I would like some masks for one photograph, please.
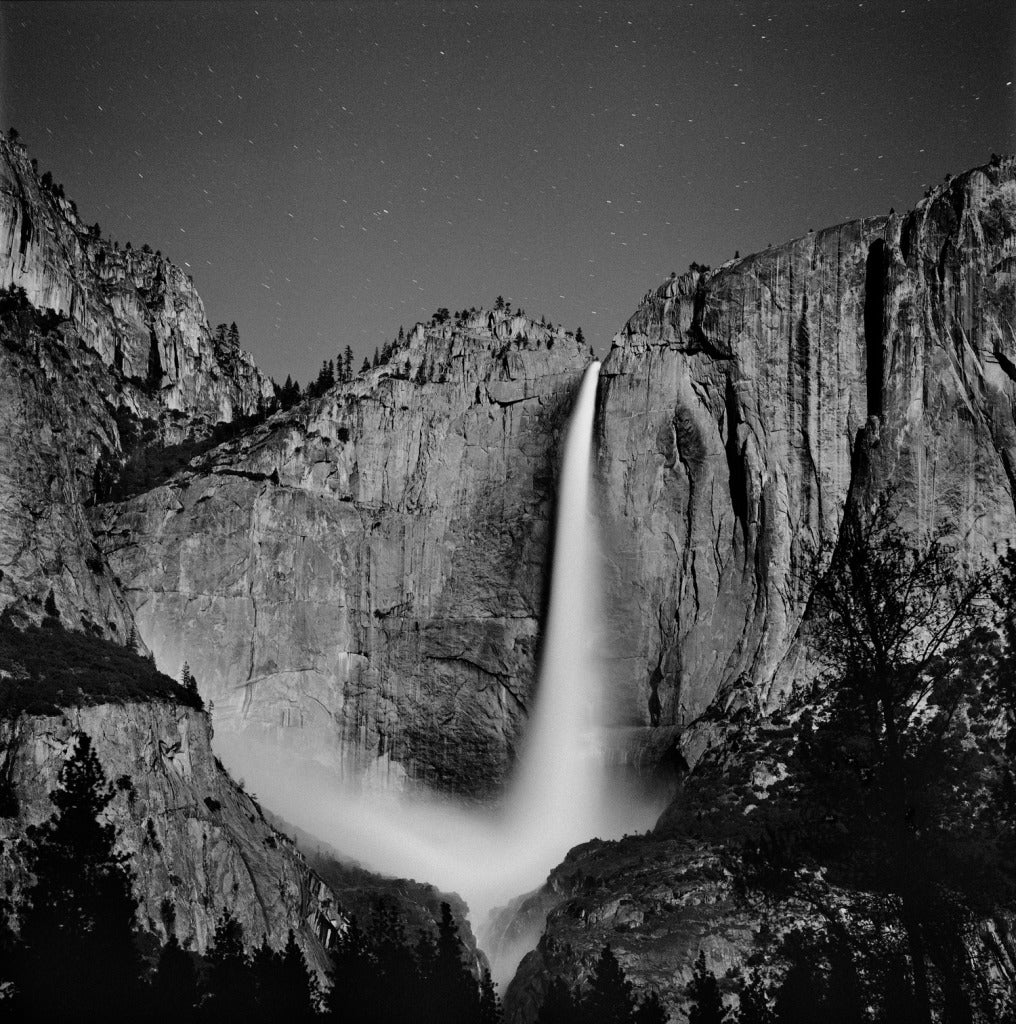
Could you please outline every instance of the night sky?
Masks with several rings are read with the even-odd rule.
[[[700,0],[693,2],[383,2],[349,3],[3,3],[0,122],[17,127],[32,153],[109,237],[160,248],[192,273],[212,322],[237,320],[243,345],[280,381],[290,372],[304,382],[346,343],[361,357],[440,306],[490,305],[499,293],[533,314],[583,330],[601,353],[647,289],[694,260],[711,264],[847,218],[912,207],[925,185],[1016,148],[1016,8],[1012,0]]]

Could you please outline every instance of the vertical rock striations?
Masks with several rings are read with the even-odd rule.
[[[242,924],[246,941],[253,946],[266,937],[275,948],[284,946],[289,927],[295,929],[315,968],[325,969],[329,960],[317,937],[322,920],[340,920],[333,896],[308,867],[290,840],[267,824],[257,804],[235,786],[211,755],[209,721],[202,712],[165,702],[90,705],[47,716],[25,714],[0,721],[0,779],[11,788],[4,793],[6,817],[0,817],[0,878],[17,906],[19,890],[26,880],[18,842],[28,826],[45,821],[54,811],[47,795],[57,788],[58,774],[78,730],[88,734],[106,775],[118,791],[107,819],[118,829],[119,848],[130,855],[139,905],[138,924],[143,930],[166,939],[171,925],[184,948],[203,953],[212,939],[216,922],[226,908]],[[165,903],[173,906],[174,915],[166,915]]]
[[[274,395],[272,385],[257,369],[250,356],[226,340],[212,337],[202,303],[188,274],[159,254],[113,245],[80,220],[74,203],[62,196],[62,189],[42,184],[22,145],[0,139],[0,287],[21,286],[34,306],[61,312],[71,320],[80,338],[115,373],[124,392],[123,401],[137,413],[150,412],[136,393],[143,386],[156,395],[159,409],[211,424],[255,413]]]
[[[795,639],[809,594],[801,572],[813,548],[835,540],[848,493],[889,482],[898,488],[918,530],[946,520],[962,531],[970,554],[986,555],[1016,536],[1012,502],[1016,227],[1016,166],[1011,159],[963,174],[930,193],[911,214],[846,223],[729,263],[711,274],[692,271],[649,293],[617,338],[602,371],[599,478],[611,545],[612,637],[620,717],[645,722],[653,690],[661,702],[661,722],[688,729],[682,740],[686,758],[695,760],[713,720],[741,705],[770,706],[801,666]]]
[[[129,592],[142,635],[162,666],[172,672],[187,659],[216,710],[217,728],[266,740],[338,774],[399,786],[409,777],[468,794],[488,793],[502,779],[533,676],[556,465],[556,444],[589,351],[564,332],[503,312],[472,311],[451,324],[418,325],[384,365],[278,416],[147,494],[96,511],[104,551]]]

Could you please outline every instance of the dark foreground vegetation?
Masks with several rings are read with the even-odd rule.
[[[0,1019],[26,1022],[87,1021],[145,1021],[204,1024],[335,1021],[347,1024],[499,1024],[502,1010],[488,970],[470,961],[448,903],[442,903],[436,935],[425,929],[410,937],[392,905],[379,901],[366,928],[349,916],[332,947],[329,985],[321,986],[290,930],[285,948],[275,951],[265,942],[248,951],[241,924],[226,910],[204,957],[183,948],[176,936],[173,905],[166,900],[161,912],[169,940],[160,948],[156,937],[138,932],[129,857],[117,851],[117,831],[102,819],[116,789],[108,783],[87,735],[79,732],[51,797],[56,810],[45,824],[29,828],[21,847],[32,882],[18,901],[0,900]],[[604,949],[585,992],[570,993],[559,984],[551,988],[541,1021],[567,1020],[580,1024],[663,1024],[665,1017],[655,995],[636,1005],[628,982],[608,947]]]
[[[248,952],[240,924],[227,910],[219,920],[211,946],[203,957],[182,948],[175,935],[172,905],[163,906],[163,920],[170,938],[154,957],[141,952],[158,946],[153,937],[138,933],[129,857],[117,852],[117,834],[102,818],[114,795],[86,734],[78,733],[51,798],[56,810],[45,824],[29,828],[21,847],[33,882],[15,907],[9,899],[0,904],[5,924],[0,938],[0,1019],[31,1022],[102,1021],[243,1022],[247,1024],[333,1020],[359,1024],[426,1022],[458,1024],[495,1024],[501,1012],[488,972],[478,979],[465,962],[464,949],[448,904],[443,904],[436,938],[426,931],[410,940],[395,912],[379,905],[367,931],[351,917],[332,951],[331,984],[322,991],[291,931],[285,948],[273,951],[265,942]]]
[[[672,814],[686,832],[723,851],[747,915],[760,923],[747,968],[718,977],[701,954],[686,992],[688,1024],[1007,1024],[1014,1017],[1012,927],[1016,898],[1016,556],[1009,552],[993,565],[963,563],[944,533],[915,542],[890,495],[846,516],[836,549],[813,559],[809,642],[822,670],[774,715],[737,724],[736,742],[718,748],[696,769]],[[392,908],[381,903],[364,923],[347,917],[334,946],[329,984],[319,986],[292,936],[283,950],[247,949],[238,921],[225,913],[204,958],[182,949],[174,937],[153,957],[156,940],[136,933],[130,870],[102,816],[112,793],[86,737],[80,736],[53,795],[54,816],[28,833],[22,849],[34,882],[19,903],[3,907],[7,924],[0,967],[0,1015],[31,1021],[105,1018],[189,1021],[341,1020],[356,1024],[497,1022],[501,1011],[489,976],[469,961],[447,903],[436,932],[411,935]],[[65,633],[56,622],[21,633],[0,622],[0,663],[20,680],[59,681],[57,699],[100,683],[124,698],[143,658],[102,641]],[[660,1024],[668,1018],[654,993],[638,999],[608,945],[580,988],[554,979],[539,1011],[538,1024]],[[174,935],[171,907],[164,912],[167,934]]]
[[[693,834],[727,848],[727,866],[739,883],[746,908],[762,922],[749,978],[719,980],[740,996],[740,1013],[729,1012],[703,959],[695,984],[696,1024],[794,1024],[817,1021],[839,1024],[984,1024],[1014,1020],[1012,921],[1016,895],[1016,558],[1011,550],[993,565],[965,565],[944,532],[915,542],[891,493],[867,507],[848,512],[834,554],[814,561],[810,645],[823,671],[773,718],[745,726],[738,751],[717,756],[675,814]]]
[[[195,684],[183,686],[159,671],[151,661],[133,650],[96,636],[62,628],[51,596],[47,601],[49,611],[41,626],[19,627],[0,615],[0,718],[7,718],[23,713],[38,715],[58,714],[64,708],[89,704],[162,701],[201,709],[203,705]]]

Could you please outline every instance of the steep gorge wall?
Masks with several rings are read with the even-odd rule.
[[[263,402],[273,397],[273,388],[246,352],[212,337],[202,303],[188,274],[159,254],[119,247],[97,236],[79,219],[74,203],[42,185],[23,146],[0,138],[0,287],[22,286],[35,307],[63,312],[73,323],[78,335],[118,377],[123,401],[139,418],[150,415],[163,418],[166,440],[175,441],[187,425],[166,412],[212,424],[257,412]],[[138,392],[149,376],[154,348],[162,372],[154,404]]]
[[[213,937],[216,923],[226,908],[242,924],[247,942],[257,944],[265,936],[274,947],[282,948],[292,927],[316,968],[327,968],[327,955],[317,936],[319,917],[341,921],[333,895],[310,870],[290,840],[267,824],[256,802],[238,789],[213,759],[208,718],[202,713],[166,702],[91,705],[46,717],[25,715],[0,721],[0,778],[10,782],[18,811],[11,817],[0,817],[0,879],[17,905],[25,874],[18,842],[29,826],[46,820],[54,811],[47,795],[57,788],[59,772],[79,730],[89,735],[107,777],[118,792],[107,817],[119,833],[118,849],[130,855],[139,904],[138,923],[146,931],[166,939],[170,925],[162,903],[167,900],[175,912],[174,932],[184,947],[203,953]]]
[[[399,788],[410,779],[477,796],[492,791],[504,776],[533,680],[555,478],[557,441],[589,353],[573,336],[517,316],[479,311],[454,325],[419,325],[386,364],[282,415],[147,494],[96,510],[97,531],[114,572],[124,581],[143,637],[164,669],[175,674],[186,659],[215,706],[216,728],[279,746],[330,773]]]
[[[990,556],[1016,538],[1012,489],[1016,352],[1014,284],[1016,249],[1016,165],[1010,160],[961,175],[933,192],[910,214],[849,222],[730,263],[709,275],[692,272],[651,291],[618,336],[603,368],[599,418],[599,481],[610,546],[611,641],[620,716],[644,722],[653,689],[661,703],[661,723],[689,729],[681,738],[685,756],[694,761],[712,726],[736,707],[770,708],[801,669],[797,632],[809,596],[802,572],[817,545],[834,543],[850,490],[895,485],[906,520],[917,532],[952,522],[971,557]]]

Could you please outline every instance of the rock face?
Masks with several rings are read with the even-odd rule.
[[[22,716],[0,721],[0,778],[11,782],[18,811],[14,817],[0,818],[0,881],[13,887],[14,903],[25,880],[18,843],[28,826],[46,820],[54,811],[47,795],[56,788],[59,771],[79,730],[88,734],[105,773],[118,790],[108,818],[118,830],[120,849],[130,854],[140,903],[139,926],[165,940],[168,926],[162,902],[168,900],[175,909],[175,933],[184,947],[203,953],[211,939],[218,919],[226,908],[241,922],[247,942],[257,945],[265,935],[276,949],[284,945],[289,927],[295,929],[314,966],[322,970],[328,959],[318,937],[325,920],[341,922],[333,894],[309,868],[290,840],[267,824],[257,804],[234,784],[211,756],[209,719],[203,713],[165,702],[94,705],[47,717]]]
[[[272,389],[245,354],[210,337],[200,301],[185,275],[157,255],[116,251],[83,227],[70,204],[42,185],[21,147],[0,140],[0,287],[25,290],[0,294],[0,613],[17,623],[57,616],[64,626],[125,642],[133,627],[130,607],[94,539],[86,510],[101,490],[102,477],[122,462],[138,439],[162,446],[204,437],[217,421],[257,410]],[[184,707],[156,702],[95,705],[46,718],[12,714],[7,692],[0,728],[0,776],[16,797],[17,816],[0,819],[0,873],[15,893],[24,880],[17,840],[27,825],[46,819],[53,810],[48,798],[74,729],[89,732],[108,776],[131,782],[117,797],[113,814],[138,876],[141,926],[163,936],[166,926],[159,909],[164,898],[175,904],[179,938],[200,952],[226,905],[244,923],[250,941],[284,944],[288,927],[297,927],[314,964],[325,966],[324,950],[314,936],[320,913],[338,917],[330,894],[288,842],[265,823],[256,804],[237,789],[212,756],[208,718]],[[41,314],[43,306],[64,311],[64,316]],[[3,665],[1,688],[11,668]]]
[[[614,719],[627,726],[647,726],[655,692],[661,725],[676,728],[684,760],[692,763],[714,734],[714,721],[736,707],[772,708],[802,668],[797,635],[808,594],[800,575],[813,547],[834,541],[849,490],[892,479],[922,530],[945,518],[971,526],[964,539],[972,554],[987,554],[1016,534],[1010,481],[1012,436],[1014,166],[1010,159],[949,180],[908,214],[850,222],[730,263],[713,273],[693,271],[650,292],[618,337],[603,369],[597,426],[600,499],[608,539]],[[168,485],[101,513],[102,546],[128,587],[145,638],[169,672],[189,658],[225,729],[257,731],[343,774],[376,774],[391,785],[413,778],[476,793],[502,774],[532,677],[558,433],[586,353],[532,324],[500,314],[473,314],[461,326],[419,327],[392,363],[224,448]]]
[[[717,978],[740,968],[757,922],[736,901],[731,880],[713,849],[683,838],[663,837],[632,837],[613,843],[594,842],[577,848],[552,872],[545,886],[516,910],[520,919],[528,915],[546,919],[545,931],[536,950],[525,957],[505,996],[506,1021],[515,1024],[535,1020],[551,978],[560,975],[571,987],[586,982],[604,945],[608,942],[640,999],[654,990],[671,1011],[684,1003],[684,988],[691,979],[693,962],[701,949]]]
[[[533,678],[556,467],[556,444],[589,352],[571,336],[518,316],[480,311],[451,324],[419,325],[384,365],[293,409],[198,462],[158,489],[95,511],[103,550],[131,598],[141,634],[163,668],[174,674],[186,659],[215,708],[217,728],[264,738],[336,773],[399,787],[409,778],[477,796],[494,788],[504,773]]]
[[[809,596],[800,572],[812,549],[835,540],[849,490],[891,481],[918,531],[948,520],[961,530],[971,555],[987,555],[1016,537],[1012,491],[1016,341],[1016,166],[1011,159],[954,178],[925,198],[911,214],[847,223],[724,265],[714,273],[691,272],[649,293],[617,338],[601,374],[598,471],[611,548],[609,608],[615,611],[611,640],[620,713],[644,723],[653,691],[659,696],[662,723],[680,726],[685,759],[693,761],[707,740],[706,712],[721,717],[737,706],[772,707],[800,667],[795,637]]]
[[[210,334],[201,302],[186,274],[159,255],[115,248],[81,223],[72,203],[41,183],[22,146],[0,139],[0,288],[23,288],[29,302],[40,310],[47,307],[65,314],[43,325],[30,315],[11,311],[6,317],[0,361],[0,608],[36,620],[50,592],[66,622],[124,640],[129,630],[130,611],[93,543],[84,508],[138,444],[164,446],[205,436],[214,423],[257,412],[274,391],[244,351]]]
[[[42,185],[23,146],[0,139],[0,287],[22,286],[35,307],[66,313],[84,344],[118,375],[125,404],[145,413],[143,399],[133,392],[150,379],[157,394],[159,410],[213,423],[255,413],[274,393],[271,383],[258,371],[250,356],[226,340],[212,338],[201,301],[188,275],[160,255],[112,246],[80,221],[74,203],[62,197],[62,191]],[[174,440],[167,425],[167,439]]]

